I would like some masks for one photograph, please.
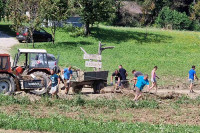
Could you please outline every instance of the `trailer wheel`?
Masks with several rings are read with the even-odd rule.
[[[83,86],[81,85],[77,85],[79,86],[74,86],[72,89],[73,93],[78,94],[82,91]]]
[[[46,73],[42,72],[33,72],[35,73],[31,73],[37,78],[35,79],[39,79],[43,81],[42,82],[43,87],[41,88],[35,89],[29,92],[35,93],[33,94],[40,95],[45,94],[48,90],[48,88],[47,87],[50,80],[48,75]]]
[[[0,74],[0,93],[7,94],[9,95],[13,93],[16,89],[15,81],[13,77],[11,75],[7,74]]]
[[[104,83],[102,82],[95,82],[93,85],[93,89],[95,94],[99,94],[101,89],[105,88],[104,87]]]

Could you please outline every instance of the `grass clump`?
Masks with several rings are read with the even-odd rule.
[[[31,104],[31,101],[26,97],[16,97],[12,96],[0,95],[0,102],[1,100],[0,104],[1,106],[4,105],[18,104],[22,105],[26,105]]]

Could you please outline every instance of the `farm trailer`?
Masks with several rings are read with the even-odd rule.
[[[83,87],[86,85],[91,87],[92,89],[93,87],[94,93],[100,93],[100,90],[107,86],[107,83],[108,71],[95,71],[87,72],[79,71],[75,71],[74,73],[73,71],[72,82],[72,89],[74,93],[79,93],[81,92]]]

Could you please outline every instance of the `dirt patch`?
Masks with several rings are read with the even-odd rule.
[[[40,100],[41,98],[41,96],[38,96],[33,94],[27,93],[23,91],[17,91],[19,92],[15,92],[15,94],[14,94],[16,98],[23,97],[24,97],[28,98],[31,102],[35,102]]]

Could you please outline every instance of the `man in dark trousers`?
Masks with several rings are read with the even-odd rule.
[[[122,78],[122,80],[126,80],[126,76],[128,75],[126,71],[122,66],[123,65],[119,65],[119,72]]]

